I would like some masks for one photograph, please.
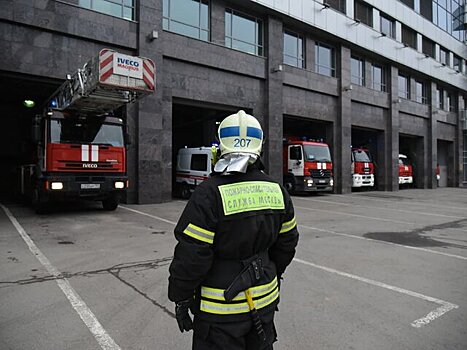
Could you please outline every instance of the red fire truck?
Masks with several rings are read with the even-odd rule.
[[[399,154],[399,162],[398,166],[399,180],[399,185],[409,185],[413,184],[413,170],[412,166],[409,161],[407,156],[403,154]]]
[[[101,201],[105,210],[115,210],[121,197],[128,187],[126,156],[126,146],[129,142],[125,118],[121,115],[121,107],[154,92],[155,88],[155,66],[152,59],[130,56],[107,49],[102,49],[99,54],[88,62],[65,81],[48,100],[42,114],[35,117],[33,123],[33,136],[35,147],[32,162],[21,167],[21,191],[24,196],[31,199],[38,213],[43,211],[49,201],[57,199],[68,200],[79,198]]]
[[[288,137],[284,139],[283,148],[283,183],[285,188],[290,192],[329,192],[333,191],[334,180],[333,179],[333,165],[330,152],[329,147],[326,143],[314,141],[304,141],[294,137]]]
[[[351,151],[351,161],[352,187],[356,188],[365,187],[374,187],[374,166],[369,150],[365,148],[359,147],[354,147]]]

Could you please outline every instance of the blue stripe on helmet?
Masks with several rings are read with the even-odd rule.
[[[220,137],[222,138],[227,137],[231,137],[240,136],[240,130],[239,126],[232,126],[230,127],[225,127],[221,129],[220,130]]]
[[[255,138],[262,139],[262,130],[258,128],[252,127],[247,127],[247,137],[253,137]]]

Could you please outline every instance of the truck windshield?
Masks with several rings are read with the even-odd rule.
[[[331,158],[329,148],[325,146],[311,145],[304,145],[305,161],[331,162]]]
[[[371,159],[369,153],[363,150],[355,150],[353,151],[354,161],[359,162],[371,162]]]
[[[97,118],[92,120],[92,121],[73,118],[67,118],[63,119],[50,119],[50,141],[53,143],[66,143],[89,144],[104,145],[120,147],[124,146],[123,130],[122,125],[106,123],[104,123],[103,118]]]

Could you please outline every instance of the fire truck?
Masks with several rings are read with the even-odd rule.
[[[88,199],[102,201],[104,210],[115,210],[128,187],[126,148],[129,142],[126,120],[123,115],[122,107],[154,92],[155,88],[155,66],[153,61],[147,58],[130,56],[107,49],[103,50],[72,75],[68,75],[66,80],[52,95],[46,103],[42,114],[34,116],[33,125],[34,154],[30,163],[21,166],[21,193],[31,200],[37,212],[43,212],[50,201],[60,200]]]
[[[353,147],[351,151],[351,165],[352,183],[352,187],[356,188],[365,187],[374,187],[374,166],[369,150],[365,148],[359,147]]]
[[[399,154],[398,174],[399,178],[399,185],[409,185],[413,184],[413,170],[412,166],[409,161],[407,156],[403,154]]]
[[[283,182],[284,186],[290,193],[299,192],[332,192],[334,183],[333,176],[333,165],[329,148],[327,144],[323,142],[301,140],[295,137],[285,137],[283,144]]]

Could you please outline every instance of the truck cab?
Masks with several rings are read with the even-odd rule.
[[[328,144],[321,142],[286,139],[284,142],[283,155],[283,183],[285,188],[290,192],[332,192],[334,183],[333,176],[333,165]]]
[[[188,199],[197,186],[209,177],[212,170],[212,152],[211,147],[199,147],[187,148],[187,147],[179,150],[177,154],[176,175],[176,186],[177,192],[181,198]]]
[[[352,183],[352,187],[356,188],[365,187],[374,187],[374,164],[371,157],[369,150],[365,148],[360,147],[356,147],[351,149],[351,165]]]
[[[398,170],[399,176],[399,185],[408,185],[413,184],[413,168],[409,161],[407,156],[403,154],[399,154]]]

